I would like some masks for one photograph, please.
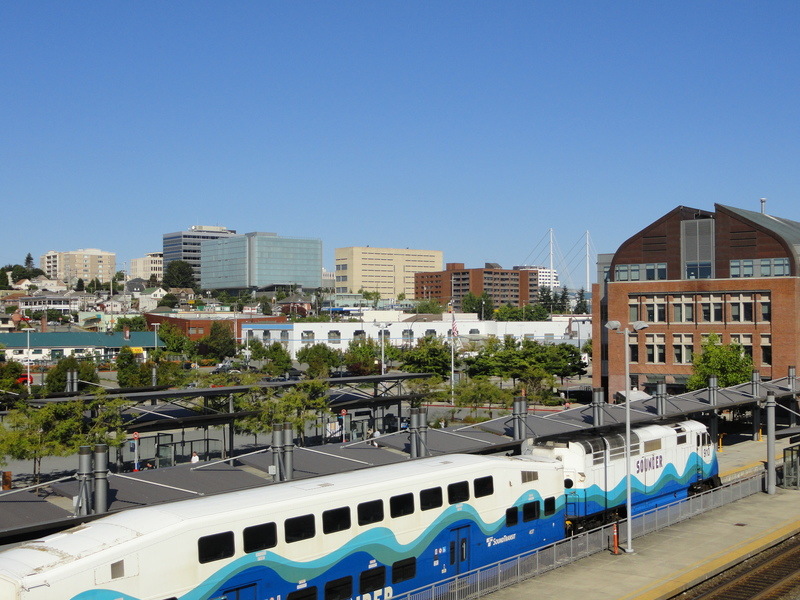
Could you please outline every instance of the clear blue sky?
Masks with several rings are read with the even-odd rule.
[[[541,241],[551,227],[579,286],[584,283],[582,237],[589,230],[595,252],[613,252],[622,241],[678,204],[711,210],[715,202],[759,211],[759,197],[768,197],[767,212],[800,221],[798,153],[800,149],[800,2],[472,2],[426,2],[3,2],[0,7],[0,186],[3,207],[0,264],[23,262],[25,254],[90,247],[117,252],[119,263],[161,249],[161,234],[200,224],[323,239],[325,266],[332,269],[334,247],[365,245],[444,250],[445,260],[477,267],[488,261],[508,267],[521,262],[546,262]]]

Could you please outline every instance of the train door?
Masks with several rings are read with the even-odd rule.
[[[256,600],[257,596],[256,595],[257,585],[253,583],[247,585],[224,589],[219,596],[216,597],[215,600]]]
[[[583,516],[583,501],[581,491],[576,487],[577,473],[573,470],[564,469],[564,481],[566,506],[565,508],[567,517]]]
[[[464,526],[451,529],[449,541],[449,562],[454,574],[459,574],[470,570],[470,561],[469,526]]]

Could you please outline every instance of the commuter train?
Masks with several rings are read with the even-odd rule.
[[[619,486],[605,487],[605,481],[617,482],[619,467],[615,435],[536,447],[531,453],[515,457],[452,455],[421,459],[354,472],[291,481],[256,489],[122,511],[48,537],[0,551],[0,599],[12,600],[383,600],[565,538],[579,515],[613,516],[613,504],[620,502]],[[634,430],[640,451],[632,455],[637,510],[686,495],[717,475],[714,450],[702,424],[689,421],[670,426],[650,426]],[[603,464],[610,477],[602,478]]]

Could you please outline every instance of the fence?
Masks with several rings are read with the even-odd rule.
[[[571,537],[551,545],[490,565],[460,575],[395,597],[396,600],[467,600],[478,598],[601,551],[610,549],[613,525],[608,525]],[[698,495],[636,515],[633,519],[632,537],[642,536],[762,491],[764,484],[764,473],[759,473]],[[627,536],[627,520],[619,523],[621,540]]]

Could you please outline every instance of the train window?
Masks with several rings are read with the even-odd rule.
[[[343,507],[341,508],[324,511],[322,515],[323,527],[323,532],[326,534],[350,529],[351,523],[350,507]]]
[[[538,472],[534,471],[521,471],[521,479],[522,483],[527,483],[539,480],[538,479]]]
[[[275,523],[266,523],[245,528],[243,532],[244,546],[244,551],[248,553],[257,551],[273,547],[277,545],[277,527]]]
[[[358,525],[364,525],[381,522],[384,517],[383,500],[376,500],[359,504],[357,509],[358,513]]]
[[[448,499],[449,504],[454,504],[467,501],[470,499],[469,492],[469,485],[467,481],[455,483],[447,485]]]
[[[630,450],[630,455],[633,456],[640,454],[641,452],[640,440],[638,434],[633,431],[630,434],[631,443]]]
[[[392,564],[392,576],[391,580],[393,584],[395,584],[412,579],[416,576],[416,560],[415,556],[410,558],[401,560]]]
[[[661,449],[661,440],[659,439],[653,440],[645,441],[644,446],[644,453],[656,451]]]
[[[198,559],[201,564],[212,562],[233,556],[234,552],[234,535],[232,531],[210,535],[199,538],[198,543]]]
[[[124,577],[124,561],[120,560],[115,562],[110,565],[111,573],[111,580],[116,579]]]
[[[285,520],[284,524],[285,542],[291,543],[315,537],[315,526],[314,515],[310,514],[291,518]]]
[[[317,590],[316,586],[310,587],[298,590],[292,592],[287,595],[287,600],[317,600]]]
[[[359,594],[364,595],[362,594],[370,593],[376,590],[382,589],[385,585],[385,566],[381,566],[363,572],[360,574],[359,583]]]
[[[493,494],[493,479],[491,475],[486,477],[478,478],[474,480],[474,494],[475,498],[488,496]]]
[[[401,495],[390,497],[390,513],[393,518],[399,517],[411,514],[414,512],[414,498],[412,493],[403,494]]]
[[[420,492],[420,507],[422,511],[428,510],[440,507],[443,505],[443,496],[441,487],[434,488],[426,489]]]
[[[544,515],[547,516],[554,514],[556,510],[556,501],[555,497],[549,497],[544,499]]]
[[[685,444],[687,440],[687,438],[686,434],[682,434],[677,436],[677,444]]]
[[[523,522],[528,522],[539,518],[540,510],[540,506],[538,501],[533,501],[522,505],[522,512]]]
[[[517,507],[513,507],[506,510],[506,526],[508,527],[513,526],[518,524],[519,516],[519,512]]]
[[[350,576],[327,582],[324,589],[324,600],[346,600],[352,597],[352,578]]]

